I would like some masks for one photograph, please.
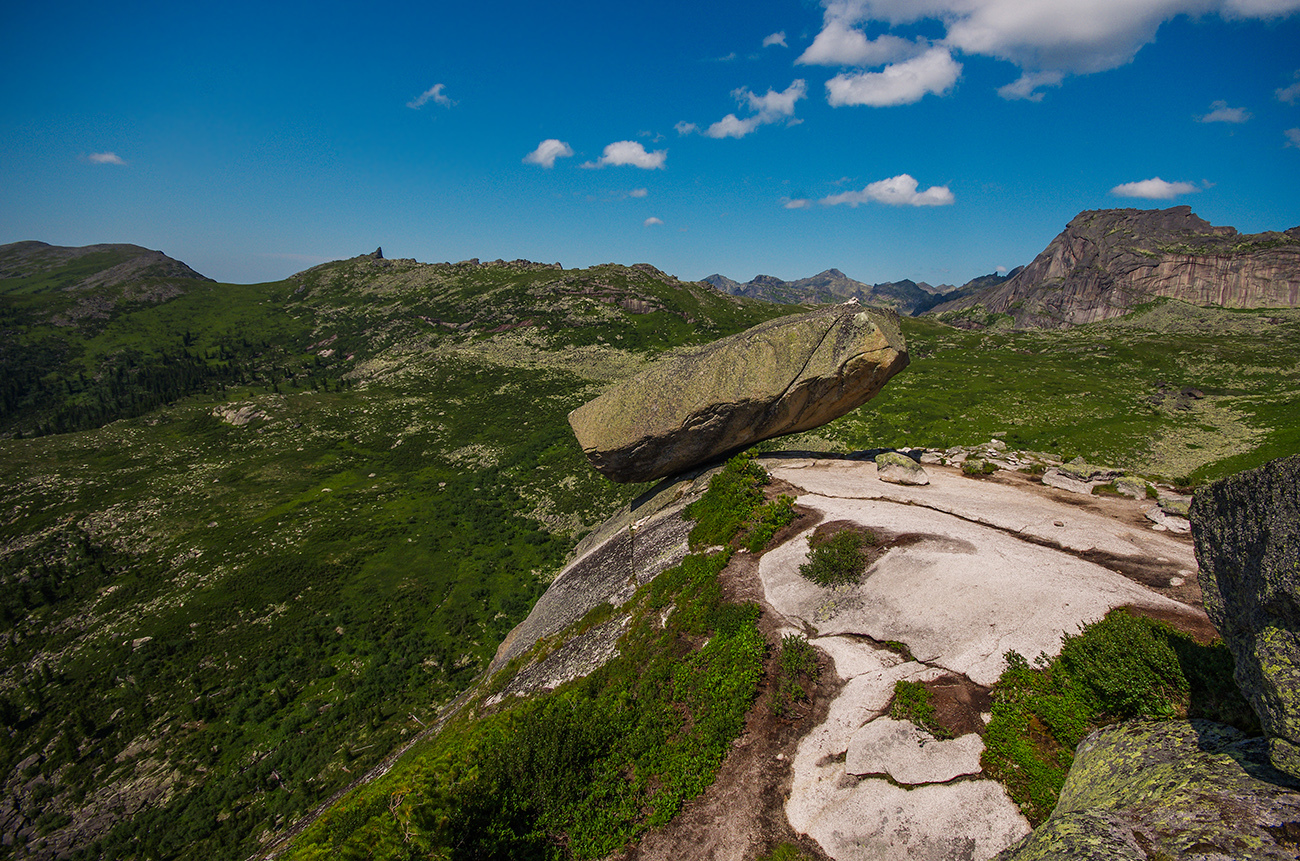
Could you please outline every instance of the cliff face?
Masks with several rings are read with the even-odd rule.
[[[1123,315],[1137,305],[1163,296],[1197,304],[1241,308],[1264,307],[1296,307],[1300,300],[1300,226],[1287,231],[1245,235],[1230,227],[1216,227],[1196,216],[1188,206],[1160,210],[1104,210],[1084,212],[1074,218],[1033,262],[1003,283],[936,307],[932,312],[941,315],[981,306],[989,313],[1010,314],[1020,327],[1062,328]]]

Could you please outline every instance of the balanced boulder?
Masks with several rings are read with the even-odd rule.
[[[1197,490],[1189,512],[1205,609],[1235,658],[1235,680],[1254,709],[1269,740],[1273,765],[1300,778],[1300,459],[1299,455],[1276,460],[1256,469],[1239,473]]]
[[[909,363],[896,312],[885,309],[867,309],[853,302],[767,322],[693,351],[666,357],[635,377],[621,382],[570,414],[569,421],[587,457],[599,472],[618,482],[648,481],[669,476],[765,439],[815,428],[847,413],[876,395],[890,378]]]

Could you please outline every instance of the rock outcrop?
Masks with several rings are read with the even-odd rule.
[[[849,303],[764,323],[694,351],[662,359],[637,376],[619,383],[569,415],[570,424],[593,466],[604,475],[619,482],[647,481],[668,476],[763,440],[818,427],[865,403],[909,362],[896,313]]]
[[[986,314],[1008,314],[1019,327],[1063,328],[1124,315],[1138,305],[1165,296],[1198,305],[1217,305],[1236,308],[1295,307],[1300,303],[1300,228],[1244,236],[1231,227],[1216,227],[1194,215],[1187,205],[1163,210],[1128,209],[1087,211],[1077,215],[1034,261],[1010,279],[966,297],[941,304],[930,311],[959,324],[963,313],[982,308]]]
[[[1132,722],[1096,731],[1082,742],[1051,817],[1030,835],[997,856],[997,861],[1043,861],[1066,858],[1084,861],[1146,861],[1150,859],[1295,859],[1297,846],[1300,794],[1287,778],[1269,765],[1265,740],[1245,737],[1240,731],[1211,721]]]
[[[885,452],[876,456],[875,461],[877,469],[877,474],[880,480],[892,483],[919,486],[929,485],[929,480],[924,470],[919,463],[908,456],[897,452]]]
[[[1297,454],[1227,478],[1196,491],[1190,513],[1206,610],[1235,657],[1235,680],[1257,713],[1269,741],[1274,766],[1300,778],[1300,458]]]

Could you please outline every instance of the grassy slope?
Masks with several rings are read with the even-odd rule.
[[[1012,448],[1052,452],[1188,483],[1207,481],[1300,450],[1300,335],[1300,311],[1216,311],[1164,300],[1121,319],[1060,332],[960,330],[920,318],[902,321],[913,362],[876,399],[816,434],[847,449],[886,447],[975,445],[1000,432]],[[1175,409],[1175,394],[1185,386],[1200,389],[1207,397],[1189,400],[1190,410]],[[1159,406],[1150,402],[1161,382],[1170,393]]]
[[[564,417],[610,377],[640,365],[650,351],[734,331],[786,310],[737,301],[618,266],[585,273],[477,268],[448,273],[411,265],[389,280],[353,277],[372,261],[337,263],[282,284],[214,288],[218,303],[190,294],[109,322],[85,339],[140,337],[140,332],[189,330],[197,350],[229,330],[261,338],[275,328],[285,332],[301,362],[272,388],[265,363],[249,362],[248,387],[234,384],[86,432],[1,441],[0,604],[5,608],[0,716],[15,731],[0,740],[9,786],[46,836],[66,835],[70,817],[105,809],[97,793],[135,779],[164,798],[115,828],[94,851],[125,857],[246,857],[260,831],[279,826],[381,757],[478,673],[503,635],[524,615],[577,536],[639,489],[613,486],[587,468]],[[649,296],[664,309],[634,315],[582,291]],[[222,422],[213,411],[245,406],[261,414],[244,427]],[[420,318],[434,316],[469,326],[455,331]],[[685,322],[685,316],[716,321],[711,333]],[[548,325],[500,329],[528,316]]]
[[[63,385],[53,404],[77,401],[80,384],[134,349],[148,362],[163,344],[219,369],[178,402],[85,432],[0,441],[0,717],[11,730],[0,741],[10,792],[50,837],[65,833],[67,814],[94,810],[106,788],[135,778],[161,795],[140,814],[119,824],[103,848],[122,857],[244,856],[258,833],[281,826],[392,748],[474,677],[504,632],[523,616],[576,537],[638,490],[610,485],[587,468],[563,418],[568,411],[663,348],[711,339],[791,309],[746,304],[642,270],[609,266],[577,273],[529,267],[422,265],[357,258],[268,285],[195,285],[169,301],[124,303],[107,319],[55,327],[36,293],[7,304],[2,348],[29,347],[34,337],[60,339],[42,378]],[[1060,333],[960,331],[922,320],[904,320],[914,364],[871,403],[816,434],[842,448],[973,444],[1000,430],[1015,447],[1050,450],[1173,477],[1208,478],[1298,450],[1300,319],[1294,312],[1211,312],[1163,302],[1132,318]],[[1199,387],[1209,395],[1186,413],[1146,403],[1157,381]],[[215,407],[250,405],[265,416],[239,428],[213,417]]]

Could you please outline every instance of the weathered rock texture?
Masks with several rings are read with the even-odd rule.
[[[1300,846],[1300,794],[1284,775],[1270,767],[1264,738],[1247,739],[1237,729],[1206,721],[1135,722],[1099,730],[1082,741],[1052,816],[1029,836],[997,856],[997,861],[1042,861],[1067,858],[1079,861],[1146,861],[1150,859],[1294,859]]]
[[[916,461],[906,455],[896,452],[885,452],[876,456],[877,475],[883,481],[899,484],[918,486],[929,485],[929,479],[924,470]]]
[[[1300,455],[1274,461],[1259,468],[1234,475],[1196,491],[1190,513],[1206,610],[1235,657],[1235,680],[1253,706],[1270,741],[1275,765],[1293,775],[1300,776],[1300,459]]]
[[[909,362],[895,312],[850,303],[765,323],[695,351],[663,359],[639,375],[619,383],[569,415],[570,424],[594,468],[619,482],[646,481],[673,475],[714,458],[763,440],[818,427],[865,403]]]
[[[1163,210],[1130,209],[1086,211],[1076,216],[1033,262],[1011,278],[969,296],[939,305],[930,312],[938,314],[981,307],[988,313],[1009,314],[1020,327],[1061,328],[1121,316],[1140,304],[1164,296],[1199,305],[1217,305],[1239,308],[1266,307],[1296,307],[1300,300],[1300,226],[1281,232],[1244,235],[1229,227],[1216,227],[1194,215],[1187,205]]]

